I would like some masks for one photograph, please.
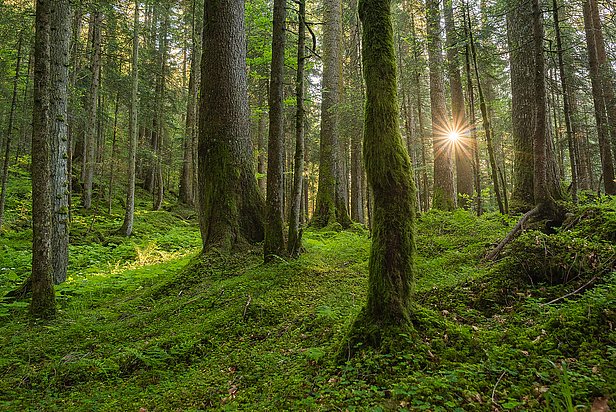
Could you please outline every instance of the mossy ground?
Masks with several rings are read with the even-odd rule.
[[[606,272],[590,287],[552,305],[544,303],[577,289],[579,282],[562,285],[533,284],[511,258],[491,266],[480,263],[485,251],[508,231],[512,223],[495,214],[477,218],[466,212],[431,212],[419,218],[415,324],[422,326],[401,335],[401,349],[393,354],[362,348],[349,361],[336,362],[349,328],[365,302],[370,237],[360,228],[342,232],[309,230],[304,233],[306,251],[299,259],[263,264],[259,248],[232,255],[212,253],[198,257],[199,231],[189,212],[170,206],[163,212],[138,212],[134,237],[126,240],[113,233],[121,223],[121,209],[109,216],[101,212],[92,226],[93,214],[75,215],[69,281],[58,287],[59,317],[53,322],[30,321],[24,302],[0,305],[0,410],[124,411],[259,410],[461,410],[567,410],[568,402],[588,408],[598,398],[616,393],[616,275]],[[19,228],[4,232],[0,241],[0,294],[13,287],[29,272],[29,233]],[[604,218],[610,221],[615,204],[602,205]],[[593,274],[580,275],[579,283]]]

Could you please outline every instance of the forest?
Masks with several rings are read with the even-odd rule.
[[[0,1],[0,411],[497,411],[606,412],[616,407],[616,3],[607,0],[4,0]]]

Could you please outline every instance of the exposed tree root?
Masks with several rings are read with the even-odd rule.
[[[31,277],[28,277],[17,289],[10,291],[3,297],[6,302],[13,302],[21,300],[27,297],[32,291],[32,282]]]

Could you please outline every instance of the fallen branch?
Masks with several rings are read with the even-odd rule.
[[[503,371],[493,388],[492,393],[491,399],[494,404],[494,405],[498,405],[495,399],[495,392],[497,387],[499,383],[505,375],[507,371]]]
[[[243,320],[245,320],[246,319],[247,311],[252,299],[251,295],[248,295],[248,299],[245,305],[245,307],[243,311]]]
[[[535,207],[524,215],[518,222],[516,225],[498,245],[490,252],[486,255],[485,260],[495,260],[500,254],[506,245],[510,243],[518,234],[518,233],[522,231],[524,226],[528,221],[532,217],[539,213],[539,207]]]
[[[589,281],[574,291],[567,294],[558,298],[552,300],[552,301],[543,304],[540,306],[544,306],[548,305],[553,304],[559,301],[567,298],[578,293],[583,290],[595,281],[596,281],[598,277],[596,276]]]

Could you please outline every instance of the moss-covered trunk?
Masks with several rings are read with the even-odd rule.
[[[374,202],[372,230],[373,234],[369,268],[369,291],[365,320],[379,326],[402,325],[408,324],[413,278],[415,194],[410,158],[400,135],[397,91],[396,68],[390,7],[392,0],[361,0],[359,6],[360,18],[364,27],[362,55],[366,85],[366,104],[364,142],[364,156],[368,181],[372,190]]]
[[[351,224],[346,204],[340,191],[343,182],[339,182],[338,163],[342,161],[339,152],[339,108],[341,92],[341,73],[340,69],[342,33],[342,10],[340,0],[325,0],[323,8],[324,21],[323,30],[323,70],[321,116],[319,175],[316,205],[312,223],[317,227],[323,227],[337,222],[345,228]]]

